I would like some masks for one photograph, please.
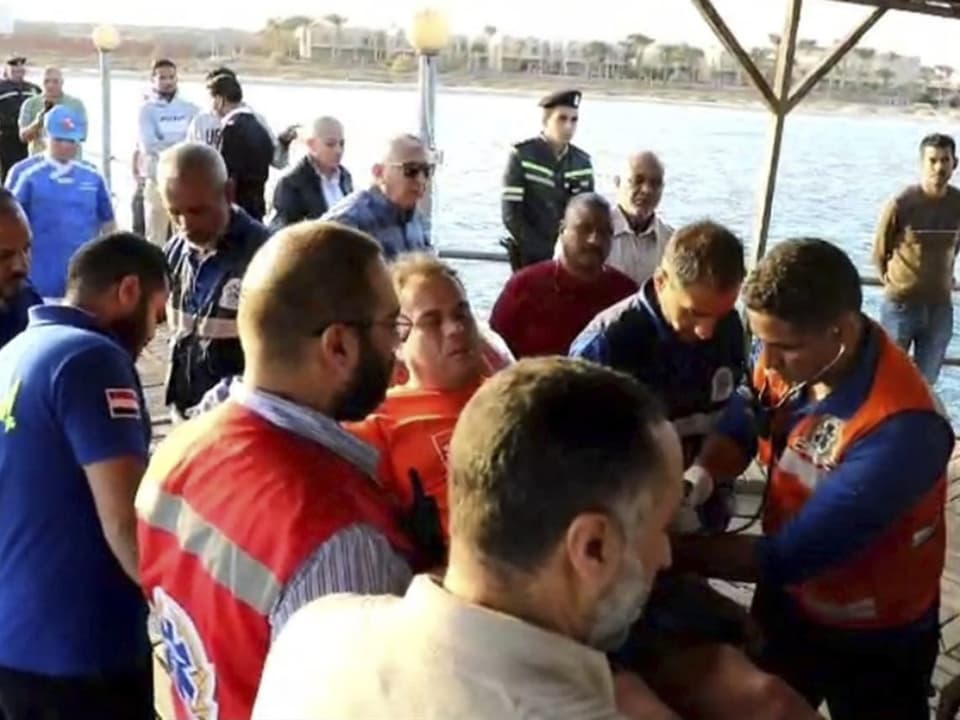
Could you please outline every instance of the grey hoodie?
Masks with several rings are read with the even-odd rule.
[[[162,151],[186,139],[189,125],[200,110],[197,106],[176,94],[169,102],[159,96],[153,91],[141,107],[139,114],[139,137],[138,144],[146,177],[154,179],[156,170],[157,158]]]

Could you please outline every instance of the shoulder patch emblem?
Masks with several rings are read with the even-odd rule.
[[[221,292],[219,300],[219,306],[224,309],[231,310],[237,310],[239,306],[240,293],[241,287],[241,278],[234,278],[227,281],[224,285]]]
[[[109,415],[112,419],[141,419],[141,409],[139,396],[135,390],[131,388],[106,388],[105,392],[107,407]]]
[[[733,371],[728,367],[724,366],[717,369],[713,375],[711,387],[711,402],[722,402],[728,400],[732,395],[734,391],[734,382]]]

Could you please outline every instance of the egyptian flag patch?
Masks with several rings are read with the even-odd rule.
[[[105,390],[108,409],[110,417],[116,419],[121,419],[126,418],[133,419],[137,419],[141,418],[141,410],[139,398],[137,394],[133,389],[127,388],[109,388]]]

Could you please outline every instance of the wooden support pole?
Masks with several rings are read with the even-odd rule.
[[[875,0],[834,0],[838,2],[874,6],[881,5],[886,9],[952,18],[960,18],[960,6],[955,2],[927,2],[912,0],[883,0],[879,2]]]
[[[878,7],[844,38],[842,42],[834,48],[830,54],[811,70],[789,97],[786,108],[787,112],[792,111],[836,65],[885,14],[887,7]]]
[[[784,28],[778,51],[774,91],[776,95],[777,105],[774,114],[768,157],[767,171],[761,191],[762,196],[755,229],[755,240],[753,256],[753,266],[765,255],[775,191],[785,122],[788,111],[786,107],[791,85],[797,37],[803,0],[788,0]]]
[[[708,25],[727,50],[735,57],[761,96],[771,112],[777,112],[777,100],[769,84],[757,67],[751,56],[745,50],[716,9],[711,0],[692,0]]]

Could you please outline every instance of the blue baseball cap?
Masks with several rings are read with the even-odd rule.
[[[64,105],[56,105],[44,117],[44,128],[51,139],[67,141],[78,143],[85,137],[86,131],[83,118],[74,110]]]

